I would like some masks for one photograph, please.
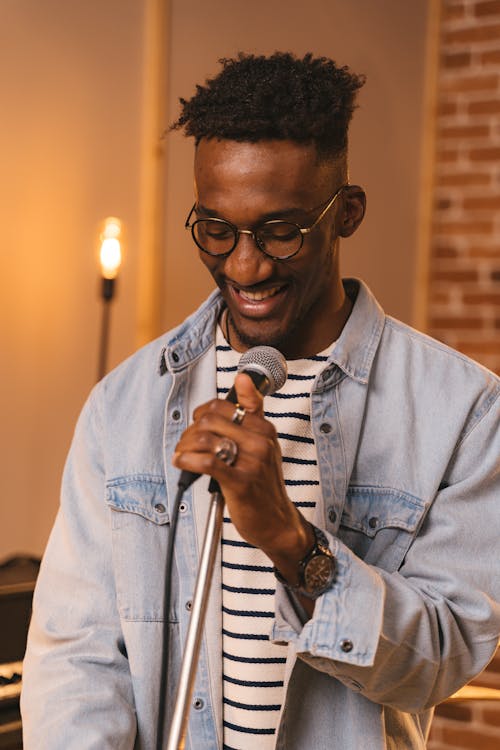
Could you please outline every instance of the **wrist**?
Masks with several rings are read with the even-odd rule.
[[[287,543],[281,547],[279,551],[275,549],[270,553],[266,553],[271,560],[274,566],[291,585],[299,585],[299,564],[309,553],[313,548],[315,544],[315,538],[313,527],[301,517],[301,522],[299,527],[290,538]]]
[[[314,537],[313,545],[305,555],[298,563],[294,573],[290,573],[275,565],[274,572],[277,579],[287,588],[295,594],[311,600],[315,600],[326,591],[331,588],[335,580],[336,570],[336,560],[329,547],[327,538],[321,530],[314,526],[309,525]]]

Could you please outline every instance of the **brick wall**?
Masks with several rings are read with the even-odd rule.
[[[500,373],[500,0],[442,0],[442,7],[438,101],[434,214],[429,303],[429,331],[435,336]]]
[[[441,0],[440,57],[438,80],[435,181],[429,287],[428,327],[431,334],[500,373],[500,0]],[[443,705],[437,709],[428,750],[461,750],[465,748],[481,750],[500,750],[500,703],[480,702]],[[500,688],[500,652],[474,684]]]

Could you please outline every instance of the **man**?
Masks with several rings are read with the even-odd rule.
[[[500,584],[492,563],[499,557],[499,378],[461,355],[386,316],[364,284],[339,276],[339,239],[353,234],[364,216],[365,198],[361,188],[347,184],[347,130],[361,78],[327,60],[276,53],[269,57],[244,56],[224,61],[221,73],[185,102],[177,125],[196,138],[195,175],[196,201],[186,223],[219,289],[187,321],[131,358],[96,387],[79,421],[64,478],[61,508],[40,573],[25,669],[23,703],[26,748],[154,748],[162,634],[163,568],[171,514],[180,469],[212,476],[220,483],[227,509],[199,662],[186,747],[193,748],[379,749],[424,748],[434,707],[479,672],[494,654],[500,631]],[[190,487],[181,504],[177,533],[170,627],[171,650],[167,701],[170,715],[188,619],[207,505],[206,479]],[[241,353],[261,343],[277,347],[288,361],[289,377],[282,391],[262,399],[247,375],[234,373]],[[237,407],[222,398],[235,379]]]

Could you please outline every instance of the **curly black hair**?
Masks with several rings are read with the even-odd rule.
[[[267,139],[291,140],[300,143],[315,143],[319,158],[336,158],[346,153],[348,128],[355,105],[355,96],[365,81],[365,77],[351,72],[347,66],[339,67],[331,60],[325,57],[315,58],[309,52],[301,59],[290,53],[277,52],[269,56],[257,56],[240,52],[235,59],[221,58],[222,69],[216,77],[207,80],[205,86],[198,85],[196,93],[190,100],[180,99],[182,109],[179,118],[172,124],[171,129],[184,129],[186,136],[194,136],[196,144],[203,138],[218,138],[249,142]]]

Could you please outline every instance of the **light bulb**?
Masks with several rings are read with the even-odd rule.
[[[104,279],[112,279],[116,278],[122,260],[120,239],[121,231],[121,223],[119,219],[112,217],[108,217],[104,223],[104,228],[100,236],[101,243],[100,252],[100,256],[101,272]]]

